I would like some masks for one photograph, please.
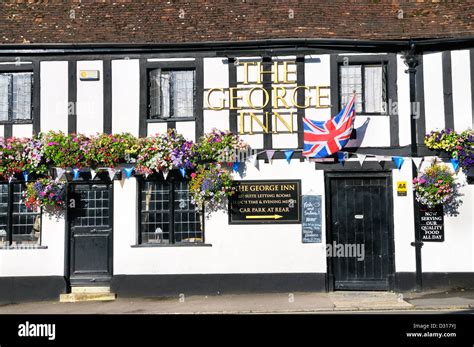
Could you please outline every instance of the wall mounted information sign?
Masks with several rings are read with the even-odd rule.
[[[289,180],[259,181],[233,181],[237,192],[229,201],[229,224],[252,224],[269,223],[274,224],[297,223],[301,222],[300,210],[301,188],[301,180]]]
[[[321,195],[306,195],[302,197],[302,243],[321,243],[321,230],[322,226],[321,219],[322,221],[321,210]]]

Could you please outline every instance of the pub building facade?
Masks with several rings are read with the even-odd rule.
[[[422,243],[414,237],[421,223],[416,221],[412,184],[413,174],[432,164],[435,157],[451,166],[449,158],[426,148],[423,136],[432,130],[449,128],[459,132],[472,128],[474,113],[474,42],[472,38],[448,37],[425,40],[401,36],[394,40],[345,39],[341,38],[264,38],[252,40],[195,40],[191,42],[136,44],[110,43],[72,44],[56,39],[57,44],[3,43],[0,47],[0,136],[28,137],[51,130],[85,134],[126,132],[142,137],[173,129],[194,142],[214,128],[236,132],[253,150],[257,157],[246,156],[233,174],[239,191],[227,209],[211,212],[198,210],[191,204],[188,189],[189,174],[184,179],[179,171],[145,177],[136,174],[125,180],[119,171],[112,180],[106,172],[91,179],[85,169],[74,182],[69,176],[68,195],[76,200],[60,217],[26,209],[22,201],[23,179],[0,182],[0,301],[7,302],[36,299],[55,299],[75,287],[106,286],[119,296],[157,296],[161,295],[352,290],[399,291],[440,288],[472,288],[474,281],[473,190],[471,173],[458,170],[462,202],[456,216],[444,215],[441,239]],[[354,92],[356,96],[356,115],[352,137],[340,155],[315,160],[303,157],[303,117],[325,121],[339,112]],[[357,245],[356,254],[337,257],[337,245]],[[400,166],[395,163],[394,156],[405,159]]]

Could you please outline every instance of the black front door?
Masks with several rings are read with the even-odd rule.
[[[112,183],[95,183],[74,183],[69,185],[68,200],[68,209],[70,244],[70,279],[71,285],[108,285],[112,275],[112,206]]]
[[[391,191],[390,177],[387,173],[361,174],[352,174],[343,173],[339,174],[328,174],[327,188],[328,224],[327,245],[329,284],[330,289],[341,290],[386,290],[390,289],[393,270],[393,247]]]

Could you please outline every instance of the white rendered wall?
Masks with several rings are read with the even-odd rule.
[[[324,233],[325,227],[324,220],[322,227],[322,244],[302,244],[301,224],[273,225],[229,225],[226,212],[213,213],[210,219],[205,220],[205,240],[213,247],[150,247],[132,248],[136,244],[137,230],[137,191],[136,182],[134,178],[121,182],[114,182],[114,213],[115,217],[114,232],[114,274],[189,274],[214,273],[326,273],[325,237]],[[314,164],[293,160],[290,166],[285,160],[274,160],[272,164],[265,164],[260,160],[260,172],[248,163],[246,179],[302,179],[302,194],[320,194],[324,203],[324,187],[323,172],[314,170]]]
[[[57,219],[43,214],[42,221],[41,245],[47,248],[27,249],[0,249],[0,277],[17,276],[64,276],[64,262],[65,226],[63,218]],[[41,74],[40,78],[41,90],[41,105],[40,118],[42,131],[53,130],[67,132],[68,110],[68,62],[41,62]],[[17,137],[32,136],[32,124],[12,125],[12,135]]]
[[[228,60],[221,58],[204,58],[203,63],[204,77],[203,84],[205,90],[211,88],[229,88],[229,73]],[[229,130],[229,110],[226,109],[218,111],[214,110],[206,109],[207,105],[207,101],[206,92],[204,92],[204,99],[203,104],[205,108],[203,112],[203,125],[204,133],[210,132],[213,128],[217,128],[220,130]],[[212,105],[218,106],[219,99],[221,97],[221,93],[212,93],[210,101]],[[227,104],[228,107],[228,100],[226,100]]]
[[[147,135],[151,136],[152,135],[161,134],[165,134],[167,131],[167,123],[165,122],[159,122],[153,123],[153,122],[147,124]]]
[[[473,127],[472,120],[472,95],[470,78],[471,74],[470,67],[470,54],[469,50],[451,51],[452,81],[453,102],[454,124],[455,131],[462,131]]]
[[[424,103],[425,109],[425,116],[426,132],[428,133],[433,130],[443,129],[445,125],[444,104],[443,81],[442,53],[423,54]]]
[[[293,130],[296,132],[285,134],[279,133],[271,135],[272,141],[272,147],[276,149],[289,149],[298,148],[298,133],[297,110],[296,106],[292,106],[292,94],[291,89],[297,87],[297,75],[296,56],[280,56],[276,57],[273,57],[273,62],[280,62],[289,61],[295,63],[288,66],[288,75],[287,73],[288,80],[294,82],[289,84],[282,83],[276,84],[272,84],[272,87],[278,87],[289,88],[283,100],[289,105],[289,108],[285,109],[280,101],[278,107],[274,107],[271,112],[280,112],[282,117],[288,124],[292,124]],[[282,121],[275,117],[272,120],[272,129],[277,129],[280,131],[288,131],[285,125]],[[284,75],[284,69],[283,65],[278,65],[278,70],[277,72],[280,77]],[[275,96],[275,92],[271,92],[269,96],[273,99]],[[293,113],[293,119],[287,114],[284,113]],[[304,64],[302,69],[305,69]],[[274,69],[272,65],[272,72]]]
[[[311,55],[305,56],[305,85],[310,87],[313,86],[331,86],[330,77],[330,54],[325,55]],[[305,110],[305,117],[314,120],[321,121],[329,119],[331,116],[331,108],[323,108],[315,109],[315,102],[314,93],[307,91],[305,97],[312,96],[312,100],[311,107]],[[325,102],[333,103],[338,101],[322,99]],[[330,94],[330,90],[325,90],[328,94]]]
[[[411,130],[410,117],[411,113],[410,104],[409,78],[409,74],[404,71],[408,68],[404,63],[402,55],[398,54],[397,57],[397,88],[398,110],[399,134],[399,142],[400,146],[405,146],[411,144]]]
[[[112,60],[112,133],[128,132],[138,137],[139,129],[139,115],[140,109],[139,105],[140,99],[140,81],[139,60],[135,59],[128,60]]]
[[[195,121],[177,121],[176,123],[176,127],[175,127],[178,133],[182,135],[188,140],[196,141],[195,140]]]
[[[40,87],[41,91],[40,102],[40,121],[41,131],[44,132],[51,130],[60,131],[67,133],[68,129],[68,61],[47,61],[40,63],[41,76],[40,77]]]
[[[395,272],[415,272],[415,248],[409,244],[414,241],[414,225],[413,218],[414,214],[413,205],[413,193],[411,176],[412,174],[412,164],[410,158],[406,158],[400,170],[396,169],[392,170],[393,202],[394,239],[395,251]],[[405,181],[407,184],[407,196],[397,196],[397,181]]]
[[[473,220],[472,211],[474,210],[472,185],[464,185],[461,189],[461,198],[463,202],[459,210],[459,215],[455,217],[445,215],[444,219],[445,231],[445,242],[424,242],[422,249],[422,272],[474,272],[474,255]],[[401,170],[393,169],[394,223],[395,249],[395,262],[396,272],[415,272],[415,249],[410,244],[414,239],[413,202],[413,193],[411,179],[411,164],[408,157],[406,158]],[[407,181],[407,197],[397,197],[396,185],[397,181]],[[458,173],[459,182],[466,182],[464,173]],[[422,163],[422,170],[432,163],[428,159]]]
[[[102,60],[98,60],[94,61],[77,61],[77,132],[89,135],[103,132],[103,64]],[[80,70],[99,70],[99,81],[80,81]]]
[[[42,226],[42,236],[41,245],[48,247],[44,249],[0,249],[0,277],[19,276],[64,276],[64,263],[65,223],[63,218],[56,220],[56,217],[49,217],[43,213]]]
[[[474,205],[473,201],[474,197],[474,186],[465,184],[460,190],[462,203],[459,209],[459,215],[455,216],[444,216],[445,232],[445,242],[425,242],[422,251],[422,262],[423,272],[474,272],[474,239],[473,235],[474,231],[473,217]],[[465,176],[461,171],[457,174],[459,182],[465,182]]]
[[[238,107],[242,107],[242,109],[237,111],[238,117],[237,121],[239,131],[240,129],[240,112],[245,112],[244,121],[244,127],[247,133],[250,128],[252,121],[249,115],[250,111],[263,123],[265,123],[263,115],[264,113],[263,107],[264,101],[264,95],[262,91],[255,92],[252,96],[252,102],[256,108],[261,108],[258,110],[251,109],[245,100],[245,95],[248,91],[237,91],[237,96],[244,98],[241,100],[237,100],[236,103]],[[262,84],[257,84],[257,78],[259,71],[256,65],[248,65],[248,84],[244,85],[245,73],[244,65],[240,64],[236,68],[236,72],[237,88],[250,88],[257,87],[261,88]],[[264,147],[264,135],[260,132],[263,130],[254,121],[254,131],[261,133],[251,135],[247,134],[241,135],[241,137],[252,149],[260,149]],[[261,61],[261,57],[238,57],[239,63],[248,62],[254,63]]]
[[[32,124],[13,124],[12,127],[12,136],[15,137],[31,137],[33,133],[33,128]]]

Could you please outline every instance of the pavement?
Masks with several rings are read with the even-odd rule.
[[[474,313],[474,290],[460,290],[447,292],[400,293],[386,292],[344,292],[318,293],[279,293],[224,295],[206,296],[202,295],[159,298],[118,298],[114,301],[106,302],[90,302],[62,303],[55,301],[34,302],[0,305],[0,314],[198,314],[273,313],[277,314],[286,313],[346,313],[379,312],[391,313],[404,312],[408,313],[421,312],[437,312],[442,313],[451,312]]]

